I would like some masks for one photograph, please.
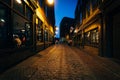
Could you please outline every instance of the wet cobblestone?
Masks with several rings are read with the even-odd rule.
[[[79,49],[72,47],[70,47],[66,45],[56,45],[51,47],[50,47],[45,50],[40,52],[37,54],[31,57],[17,65],[0,75],[0,80],[120,80],[120,66],[115,63],[107,59],[103,59],[99,57],[99,59],[97,56],[93,56],[89,55],[84,52],[79,50]],[[115,67],[116,69],[113,68]],[[115,65],[112,65],[113,64]]]

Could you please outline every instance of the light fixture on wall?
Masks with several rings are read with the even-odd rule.
[[[0,21],[0,25],[1,27],[4,26],[5,20],[1,18]]]
[[[4,19],[0,19],[0,22],[3,22],[4,24],[5,20]]]
[[[47,0],[48,4],[52,5],[54,2],[54,0]]]
[[[21,4],[23,2],[20,0],[16,0],[17,2],[17,3]]]

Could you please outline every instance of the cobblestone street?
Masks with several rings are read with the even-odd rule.
[[[86,53],[77,48],[73,47],[72,47],[65,45],[56,44],[46,49],[31,57],[25,60],[13,67],[6,71],[0,75],[0,80],[120,80],[120,66],[116,63],[107,58],[105,58],[97,56],[93,56]]]

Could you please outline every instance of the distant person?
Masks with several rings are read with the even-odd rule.
[[[55,40],[55,44],[58,44],[58,40]]]

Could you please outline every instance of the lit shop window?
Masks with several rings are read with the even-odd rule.
[[[20,48],[18,47],[22,47],[29,46],[31,43],[31,28],[30,24],[27,20],[15,13],[14,12],[13,21],[13,38],[14,46]]]
[[[98,29],[94,29],[90,31],[85,33],[85,43],[86,45],[90,45],[96,47],[98,47],[99,39]]]
[[[91,31],[85,33],[85,44],[88,45],[90,44],[90,32]]]
[[[48,30],[44,30],[44,33],[45,41],[48,41]]]
[[[97,30],[92,30],[91,33],[91,42],[94,43],[98,43],[98,37],[99,39],[98,34],[98,30],[96,29]]]
[[[36,28],[37,41],[39,42],[43,42],[43,26],[41,25],[43,25],[42,21],[38,20],[38,24]]]

